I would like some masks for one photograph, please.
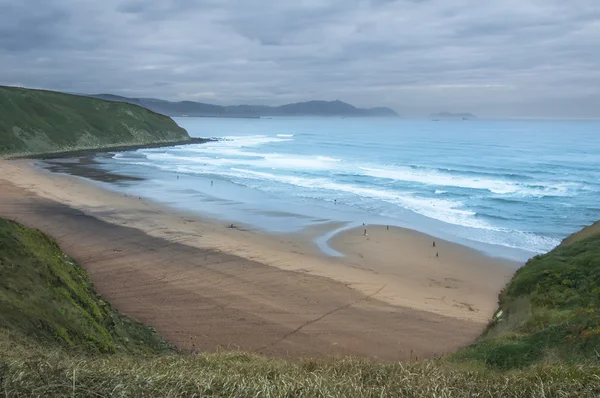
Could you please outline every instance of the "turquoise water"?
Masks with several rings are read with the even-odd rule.
[[[119,188],[187,209],[203,212],[234,222],[241,222],[276,232],[291,232],[312,224],[333,220],[355,224],[376,222],[413,228],[506,257],[521,259],[552,249],[563,238],[600,218],[600,121],[425,121],[394,119],[310,118],[235,119],[177,118],[176,122],[197,137],[219,137],[225,140],[213,143],[119,153],[112,159],[102,160],[104,168],[148,178]]]

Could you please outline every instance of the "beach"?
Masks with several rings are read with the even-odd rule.
[[[369,225],[344,231],[334,236],[329,244],[344,257],[328,257],[314,244],[314,238],[341,227],[337,222],[324,223],[296,233],[269,235],[246,225],[234,225],[198,214],[168,207],[143,198],[107,190],[82,178],[48,172],[37,167],[30,160],[2,161],[0,165],[0,215],[40,229],[56,238],[61,247],[86,269],[99,292],[120,311],[152,326],[174,345],[184,350],[238,350],[287,357],[354,355],[385,360],[403,360],[437,356],[454,351],[472,342],[486,326],[497,306],[497,295],[518,267],[517,263],[490,257],[472,249],[408,229]]]

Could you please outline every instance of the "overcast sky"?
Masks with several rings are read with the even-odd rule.
[[[86,93],[111,93],[128,96],[198,101],[222,104],[281,104],[311,99],[342,100],[358,106],[389,106],[406,116],[442,111],[471,112],[484,116],[600,117],[600,0],[288,0],[0,0],[0,84]]]

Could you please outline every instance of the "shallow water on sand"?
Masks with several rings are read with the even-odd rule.
[[[224,140],[207,144],[140,150],[115,154],[114,158],[98,158],[100,168],[145,179],[121,184],[118,188],[186,209],[199,211],[228,220],[242,222],[273,232],[292,232],[312,224],[335,220],[352,224],[377,223],[408,227],[485,250],[493,254],[520,260],[552,248],[569,234],[600,218],[600,121],[422,121],[397,119],[311,118],[235,119],[199,118],[176,118],[177,122],[194,137],[218,137]]]

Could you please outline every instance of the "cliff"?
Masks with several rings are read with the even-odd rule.
[[[48,91],[0,86],[0,155],[5,157],[30,155],[131,145],[144,145],[162,143],[180,143],[192,140],[186,131],[178,126],[172,119],[135,105]]]
[[[516,272],[512,279],[499,296],[499,307],[487,329],[480,339],[457,356],[481,361],[494,368],[507,369],[522,368],[545,361],[560,361],[564,363],[597,363],[600,359],[600,227],[600,223],[596,223],[566,238],[561,245],[546,254],[535,256]]]

